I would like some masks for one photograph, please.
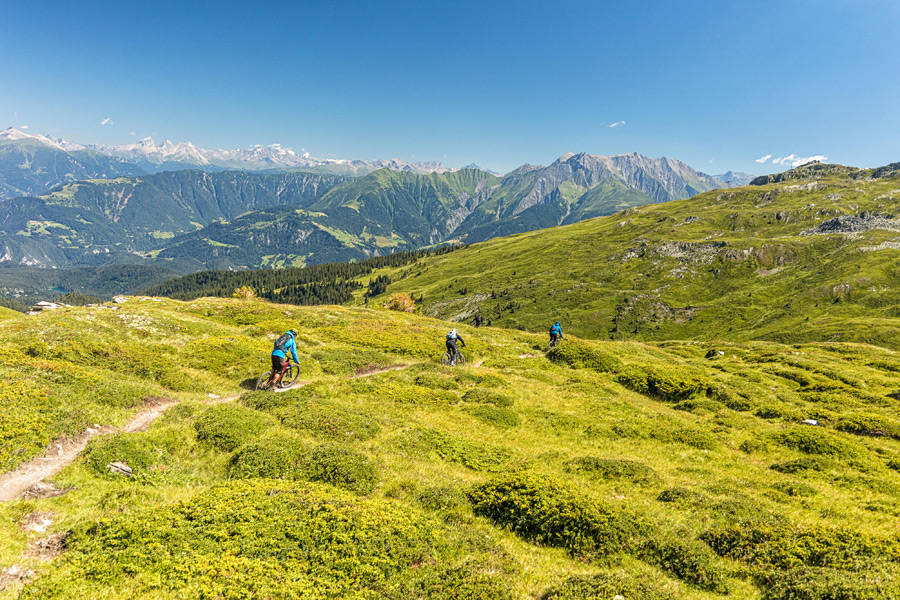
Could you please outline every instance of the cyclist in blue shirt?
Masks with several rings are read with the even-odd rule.
[[[299,362],[296,350],[296,343],[295,341],[296,331],[291,329],[276,340],[271,354],[272,370],[269,381],[263,386],[267,389],[278,384],[281,380],[285,371],[290,364],[287,359],[287,354],[289,351],[295,363]]]
[[[550,346],[552,347],[556,345],[563,337],[560,323],[557,320],[551,327],[549,331],[550,339]]]

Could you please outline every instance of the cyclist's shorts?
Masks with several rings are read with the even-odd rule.
[[[272,363],[272,370],[276,372],[282,371],[287,368],[288,363],[286,358],[280,357],[276,355],[271,355]]]

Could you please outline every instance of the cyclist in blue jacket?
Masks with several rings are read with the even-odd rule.
[[[549,331],[550,339],[550,347],[554,347],[563,336],[560,323],[557,320],[551,327]]]
[[[289,351],[295,363],[299,362],[296,350],[296,343],[295,341],[296,331],[291,329],[276,340],[271,354],[272,370],[269,381],[263,386],[267,389],[280,382],[289,364],[286,356]]]

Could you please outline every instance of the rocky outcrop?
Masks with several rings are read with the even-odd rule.
[[[827,220],[815,227],[802,232],[802,235],[845,234],[849,234],[875,230],[900,231],[900,220],[891,215],[886,215],[866,212],[855,215],[843,215]]]

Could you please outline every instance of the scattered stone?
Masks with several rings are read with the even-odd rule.
[[[21,529],[37,533],[44,533],[47,529],[53,523],[52,514],[43,512],[33,512],[26,516],[20,523]]]
[[[28,499],[37,499],[54,497],[62,495],[69,491],[68,489],[60,489],[51,483],[45,482],[42,481],[34,484],[23,493],[23,498]]]
[[[211,399],[218,399],[222,396],[220,396],[214,393],[208,393],[208,397]]]
[[[124,475],[128,477],[132,477],[132,469],[128,465],[123,462],[116,461],[108,464],[107,467],[111,473]]]
[[[34,571],[26,567],[18,565],[13,565],[3,568],[0,572],[0,592],[8,586],[28,579],[34,575]]]
[[[817,426],[819,424],[817,420],[813,419],[806,419],[800,422],[803,424],[809,425],[813,426]]]
[[[63,552],[65,545],[65,541],[70,532],[59,532],[30,542],[26,554],[27,557],[45,561],[50,560],[58,556]]]

